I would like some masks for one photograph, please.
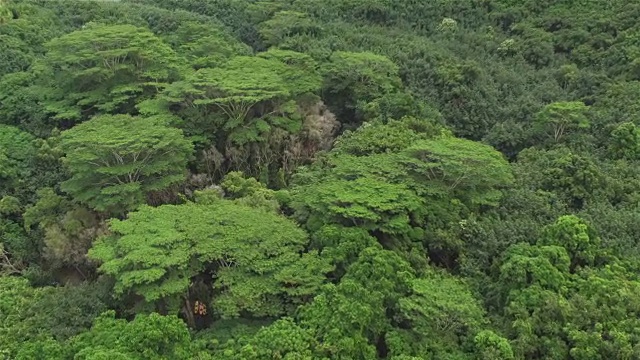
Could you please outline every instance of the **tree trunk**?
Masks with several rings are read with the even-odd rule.
[[[185,303],[183,309],[188,326],[193,329],[195,328],[195,321],[193,309],[191,305],[190,301],[188,297],[185,297]]]

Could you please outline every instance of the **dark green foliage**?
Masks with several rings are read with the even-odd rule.
[[[249,55],[251,51],[249,47],[225,33],[224,30],[207,25],[195,22],[189,22],[182,25],[172,33],[166,35],[168,41],[176,51],[178,55],[183,57],[196,69],[208,67],[215,67],[220,65],[230,58],[236,55]]]
[[[565,147],[559,147],[549,150],[528,149],[520,153],[518,163],[515,168],[516,177],[524,184],[533,188],[552,192],[563,199],[568,205],[579,210],[587,202],[593,199],[604,183],[604,175],[601,168],[596,164],[592,157],[575,152]]]
[[[19,193],[28,181],[33,172],[32,162],[35,155],[34,139],[31,135],[12,126],[0,125],[0,194],[5,195]]]
[[[2,54],[2,58],[0,58],[0,63],[3,69],[0,73],[0,77],[6,74],[26,70],[33,60],[33,56],[27,44],[20,40],[6,35],[0,35],[0,54]]]
[[[640,261],[640,130],[640,25],[640,6],[633,1],[441,0],[419,1],[363,0],[0,0],[0,359],[69,359],[504,360],[527,359],[581,360],[640,359]]]
[[[324,86],[324,91],[328,104],[332,110],[336,114],[346,122],[359,123],[363,118],[362,112],[367,104],[386,95],[397,91],[402,82],[398,76],[399,67],[386,57],[370,53],[334,52],[331,57],[328,64],[322,69],[325,81]]]

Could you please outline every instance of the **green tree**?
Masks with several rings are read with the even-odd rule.
[[[259,24],[259,32],[266,46],[276,46],[280,44],[290,37],[302,35],[315,35],[320,34],[321,29],[307,14],[295,11],[287,10],[275,12],[271,18]]]
[[[611,138],[609,146],[609,151],[614,158],[620,159],[637,160],[640,156],[640,128],[639,130],[633,122],[624,122],[617,126],[611,133]]]
[[[339,51],[332,54],[330,60],[322,69],[324,80],[324,97],[333,112],[345,123],[358,124],[362,121],[362,113],[368,103],[401,89],[402,83],[398,75],[399,67],[386,57],[368,52],[345,52]]]
[[[318,346],[310,331],[299,326],[290,318],[281,318],[272,324],[259,330],[256,334],[249,339],[248,343],[239,350],[233,353],[226,351],[222,354],[218,355],[221,359],[238,360],[245,359],[249,360],[268,359],[304,360],[319,359],[315,354],[315,346]]]
[[[405,165],[410,171],[425,177],[429,180],[431,185],[438,185],[457,195],[472,205],[496,205],[502,194],[500,189],[509,186],[514,180],[507,162],[502,155],[489,146],[477,142],[451,137],[442,137],[434,140],[418,142],[405,150],[405,154],[411,159]]]
[[[278,213],[280,209],[280,204],[277,199],[278,194],[253,178],[245,178],[241,172],[229,172],[223,179],[220,185],[224,191],[227,198],[234,199],[237,203],[247,205],[253,207],[263,208],[273,212]]]
[[[29,303],[25,310],[27,318],[24,322],[26,326],[36,329],[51,336],[58,341],[63,341],[91,328],[93,321],[112,304],[109,281],[98,280],[91,283],[85,282],[80,284],[52,287],[36,300]]]
[[[112,220],[109,226],[114,235],[97,240],[89,254],[93,258],[102,262],[99,270],[116,278],[115,290],[118,295],[131,292],[142,296],[149,303],[165,304],[174,312],[184,303],[185,316],[191,312],[189,289],[198,274],[211,274],[213,278],[213,308],[217,316],[236,317],[245,312],[258,316],[275,316],[287,313],[290,307],[303,302],[315,293],[324,280],[324,274],[331,271],[331,267],[317,257],[317,253],[301,253],[307,242],[306,234],[293,223],[281,216],[272,212],[219,199],[210,203],[175,205],[165,205],[155,208],[145,206],[130,214],[127,220]]]
[[[64,161],[73,176],[61,184],[61,188],[75,199],[98,211],[121,214],[146,202],[146,198],[151,192],[164,190],[186,179],[186,164],[193,151],[192,144],[182,136],[182,131],[168,126],[171,119],[159,116],[153,117],[132,117],[128,115],[102,115],[62,132],[60,145],[65,154]]]
[[[372,359],[377,357],[376,345],[385,343],[385,333],[392,328],[387,314],[397,313],[398,299],[409,292],[414,273],[408,264],[395,253],[375,246],[363,250],[355,263],[351,265],[346,274],[337,285],[330,284],[325,286],[313,302],[300,310],[300,325],[311,330],[317,340],[321,344],[318,348],[321,354],[329,358]]]
[[[68,346],[75,359],[150,359],[192,359],[195,354],[192,351],[191,337],[188,330],[183,321],[175,316],[164,316],[154,313],[147,315],[139,315],[131,322],[121,319],[115,319],[115,311],[107,311],[96,319],[91,330],[80,334],[70,340]]]
[[[12,10],[8,7],[8,5],[5,0],[1,0],[3,1],[0,1],[0,24],[3,24],[7,22],[12,19],[13,19],[13,14]]]
[[[167,36],[167,40],[180,56],[184,56],[194,69],[207,68],[211,68],[219,66],[231,58],[238,55],[250,55],[251,49],[246,45],[235,39],[223,30],[210,25],[196,22],[187,22],[179,27]]]
[[[544,107],[544,109],[537,114],[536,121],[539,128],[546,132],[557,144],[569,131],[577,129],[585,129],[590,127],[590,123],[586,115],[588,108],[583,102],[573,101],[575,102],[558,102],[552,103]]]
[[[331,224],[322,227],[313,233],[311,244],[312,248],[319,250],[322,257],[330,260],[336,267],[333,276],[339,278],[343,276],[351,264],[355,262],[362,251],[377,244],[377,239],[370,235],[368,231],[360,227],[347,227]]]
[[[404,325],[395,332],[400,339],[404,339],[405,346],[392,350],[394,354],[408,354],[425,357],[442,358],[449,356],[463,358],[465,344],[486,324],[485,313],[479,302],[472,294],[469,287],[462,281],[448,274],[443,274],[433,270],[429,269],[425,275],[413,281],[411,294],[399,300],[399,312],[396,321]],[[404,330],[408,326],[410,330]]]
[[[300,203],[295,203],[301,216],[309,212],[311,216],[306,221],[312,230],[315,226],[326,224],[337,224],[362,228],[371,231],[380,231],[385,234],[401,236],[410,234],[412,230],[410,215],[424,206],[423,200],[404,185],[400,184],[392,184],[380,179],[372,177],[360,177],[354,180],[344,179],[330,179],[301,188],[294,193]]]
[[[68,266],[73,268],[84,276],[82,269],[87,270],[92,268],[85,255],[91,245],[92,241],[106,232],[106,224],[93,212],[81,205],[77,204],[58,194],[51,188],[43,188],[37,191],[38,200],[34,205],[27,208],[23,214],[23,221],[25,229],[30,233],[43,236],[44,248],[41,254],[51,268],[57,268]],[[35,224],[42,233],[34,232]]]
[[[289,88],[290,95],[294,98],[304,95],[313,95],[319,92],[322,85],[322,79],[318,71],[318,65],[314,59],[309,55],[293,51],[278,49],[271,49],[257,54],[258,57],[270,60],[275,60],[285,65],[283,70],[280,75]]]
[[[97,114],[136,114],[135,104],[156,94],[168,83],[176,78],[176,56],[171,48],[147,29],[129,25],[104,25],[90,23],[84,28],[53,40],[47,44],[47,53],[44,60],[52,73],[52,85],[47,101],[47,110],[55,114],[55,119],[79,122]]]
[[[506,295],[508,296],[509,292],[514,291],[535,285],[545,289],[558,290],[567,283],[570,266],[570,258],[566,249],[560,246],[532,246],[528,244],[517,244],[510,247],[503,255],[503,260],[500,266],[500,283],[503,288]]]
[[[575,269],[578,266],[595,266],[599,253],[603,251],[600,247],[600,239],[590,225],[580,218],[574,215],[567,215],[557,219],[555,223],[545,228],[539,243],[543,245],[554,245],[564,247],[567,251],[571,258],[571,269]]]
[[[327,136],[323,132],[331,133],[333,123],[328,130],[316,129],[326,119],[333,122],[334,118],[319,111],[317,94],[321,86],[321,80],[314,61],[307,55],[289,51],[273,49],[253,57],[239,56],[232,58],[219,67],[199,69],[184,80],[171,84],[161,95],[158,100],[140,104],[141,111],[166,112],[168,108],[181,117],[180,127],[184,129],[186,134],[194,139],[207,165],[206,170],[217,180],[229,171],[241,171],[270,185],[283,184],[284,178],[277,173],[288,175],[307,152],[312,152],[311,135]]]
[[[1,275],[0,280],[0,352],[3,357],[14,358],[23,343],[38,336],[41,329],[37,325],[34,327],[29,327],[27,323],[30,305],[42,298],[44,294],[51,290],[48,288],[33,288],[25,278]]]
[[[22,131],[15,127],[4,125],[0,125],[0,195],[15,194],[28,183],[33,170],[31,164],[36,154],[36,150],[33,143],[34,137],[27,133]]]
[[[481,360],[513,360],[515,357],[511,346],[508,340],[498,335],[490,330],[482,330],[474,337],[474,341],[477,356],[476,359]]]
[[[513,339],[513,349],[517,356],[530,357],[545,357],[553,359],[565,359],[568,354],[568,346],[563,340],[563,326],[568,321],[569,305],[563,293],[570,282],[570,264],[571,260],[566,250],[559,246],[532,246],[528,244],[515,244],[505,252],[500,266],[499,283],[504,301],[503,306],[504,315],[509,324],[508,330]]]
[[[441,134],[444,130],[438,125],[430,120],[408,117],[404,117],[398,120],[390,120],[385,123],[379,121],[367,122],[353,131],[349,130],[345,131],[334,143],[333,152],[340,153],[345,153],[356,156],[362,156],[385,153],[396,153],[407,148],[419,140],[427,140]]]
[[[6,74],[26,70],[35,58],[27,43],[17,38],[6,35],[0,35],[0,63],[2,67],[0,71],[0,77]],[[2,10],[0,7],[0,24],[2,21]]]
[[[566,324],[565,331],[571,346],[570,355],[575,358],[594,359],[598,358],[607,359],[614,358],[619,359],[634,358],[639,355],[638,319],[630,314],[634,314],[639,309],[640,303],[634,295],[638,290],[640,285],[639,279],[635,273],[626,269],[622,263],[615,263],[596,270],[587,268],[580,272],[573,285],[574,293],[570,298],[571,306],[571,321]]]
[[[518,162],[514,165],[514,170],[519,186],[528,186],[536,189],[553,192],[569,206],[574,209],[579,209],[585,206],[589,201],[593,201],[606,183],[606,179],[601,168],[594,157],[587,153],[573,151],[565,147],[557,147],[551,150],[525,149],[518,156]]]
[[[0,121],[4,124],[16,126],[38,136],[45,136],[49,135],[52,127],[48,122],[49,117],[42,103],[43,94],[41,89],[34,85],[38,80],[40,73],[32,68],[27,72],[16,72],[0,77],[0,100],[3,105],[0,109]]]
[[[399,250],[411,255],[413,265],[424,261],[424,250],[428,247],[430,259],[446,266],[453,266],[464,245],[455,230],[464,214],[484,206],[496,206],[502,195],[501,190],[511,185],[513,178],[508,164],[502,155],[489,146],[466,140],[443,136],[429,140],[431,127],[416,127],[427,134],[400,127],[395,121],[386,126],[400,128],[386,130],[385,125],[371,125],[381,134],[377,137],[366,128],[352,132],[338,140],[336,148],[314,166],[300,170],[293,181],[291,206],[300,222],[304,223],[313,234],[325,225],[337,225],[365,229],[387,248]],[[343,153],[348,151],[358,154],[374,153],[361,157]],[[406,124],[419,125],[418,121]],[[407,139],[414,143],[403,143]]]
[[[258,57],[239,56],[233,58],[220,67],[200,69],[184,81],[174,83],[163,93],[163,99],[169,103],[178,104],[186,108],[194,106],[206,113],[217,112],[221,113],[222,117],[206,118],[214,124],[213,130],[223,131],[231,144],[241,146],[248,143],[264,141],[272,128],[281,128],[288,132],[295,132],[301,128],[301,118],[295,115],[297,108],[292,99],[307,92],[313,92],[320,88],[320,79],[312,73],[306,75],[305,71],[313,71],[312,60],[307,56],[291,52],[273,51]],[[285,65],[279,58],[290,63]]]

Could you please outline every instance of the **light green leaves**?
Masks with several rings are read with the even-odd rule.
[[[183,321],[175,316],[165,316],[155,313],[148,315],[139,315],[131,322],[121,319],[115,319],[115,311],[107,311],[96,320],[91,330],[77,336],[69,341],[69,348],[75,355],[74,359],[149,359],[167,359],[185,360],[193,358],[191,339],[189,332]]]
[[[405,234],[410,231],[408,214],[419,209],[423,204],[422,200],[403,185],[389,183],[372,178],[359,178],[353,181],[343,180],[326,181],[304,189],[304,193],[299,193],[299,196],[304,196],[306,206],[313,211],[323,215],[335,223],[360,227],[373,231],[378,229],[388,234]]]
[[[441,137],[433,140],[419,142],[405,150],[405,154],[412,159],[405,163],[410,172],[414,172],[437,184],[444,187],[466,199],[473,205],[496,205],[502,194],[499,190],[511,184],[513,179],[508,163],[501,154],[491,147],[477,142],[450,137]]]
[[[48,110],[56,114],[57,119],[63,120],[82,121],[95,114],[133,113],[135,104],[153,95],[175,76],[177,59],[172,49],[148,30],[130,25],[109,25],[89,24],[83,29],[67,34],[48,43],[45,62],[52,71],[51,93],[47,102]]]
[[[186,164],[193,150],[191,143],[183,137],[181,130],[166,126],[169,119],[162,117],[152,117],[142,118],[125,115],[103,115],[78,125],[62,133],[61,147],[65,153],[64,161],[73,176],[61,185],[62,189],[70,194],[77,200],[88,205],[95,210],[118,213],[133,209],[146,201],[145,196],[154,191],[163,190],[184,180],[186,176]]]
[[[462,281],[448,274],[442,273],[429,269],[424,277],[413,280],[410,294],[398,301],[399,310],[398,321],[409,326],[411,330],[399,329],[398,333],[404,336],[407,341],[416,341],[411,354],[425,356],[429,354],[434,358],[446,358],[446,354],[457,354],[462,355],[460,349],[466,338],[480,330],[487,322],[485,318],[485,312],[480,303],[472,294],[469,287]],[[397,349],[396,353],[401,354],[403,349]]]
[[[600,240],[593,229],[583,220],[574,215],[561,216],[554,224],[545,227],[540,243],[544,245],[555,245],[565,247],[572,260],[572,268],[579,266],[590,266],[594,265],[599,252],[603,252],[600,248]]]
[[[321,80],[315,68],[315,63],[309,56],[289,51],[272,50],[254,57],[246,56],[235,56],[217,68],[201,68],[183,81],[177,82],[168,87],[161,97],[165,101],[185,107],[196,107],[206,116],[210,116],[216,129],[226,134],[233,145],[242,146],[247,144],[265,141],[271,131],[278,128],[293,133],[298,132],[302,125],[302,119],[298,111],[296,100],[303,95],[317,92],[321,86]],[[214,117],[210,113],[220,113],[223,117]]]
[[[90,252],[92,258],[102,261],[101,271],[116,278],[116,291],[121,294],[131,292],[143,296],[147,302],[165,299],[179,299],[185,295],[193,277],[205,271],[211,271],[214,291],[214,307],[219,315],[233,317],[244,311],[260,316],[272,316],[284,313],[288,303],[297,303],[303,298],[312,294],[323,283],[324,273],[331,271],[331,267],[319,260],[314,253],[300,255],[307,241],[306,234],[294,224],[285,218],[272,212],[245,206],[226,200],[220,200],[209,205],[189,203],[184,205],[166,205],[155,208],[145,206],[130,214],[126,221],[112,220],[111,229],[115,235],[99,240]]]
[[[559,142],[566,134],[569,130],[590,128],[590,123],[585,114],[589,108],[584,103],[577,101],[573,102],[557,102],[547,105],[537,116],[536,120],[539,127],[547,132],[555,142]]]

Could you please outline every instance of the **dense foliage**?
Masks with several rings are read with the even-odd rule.
[[[640,1],[422,0],[0,0],[0,359],[267,359],[510,360],[523,359],[588,360],[640,359],[640,105]]]

